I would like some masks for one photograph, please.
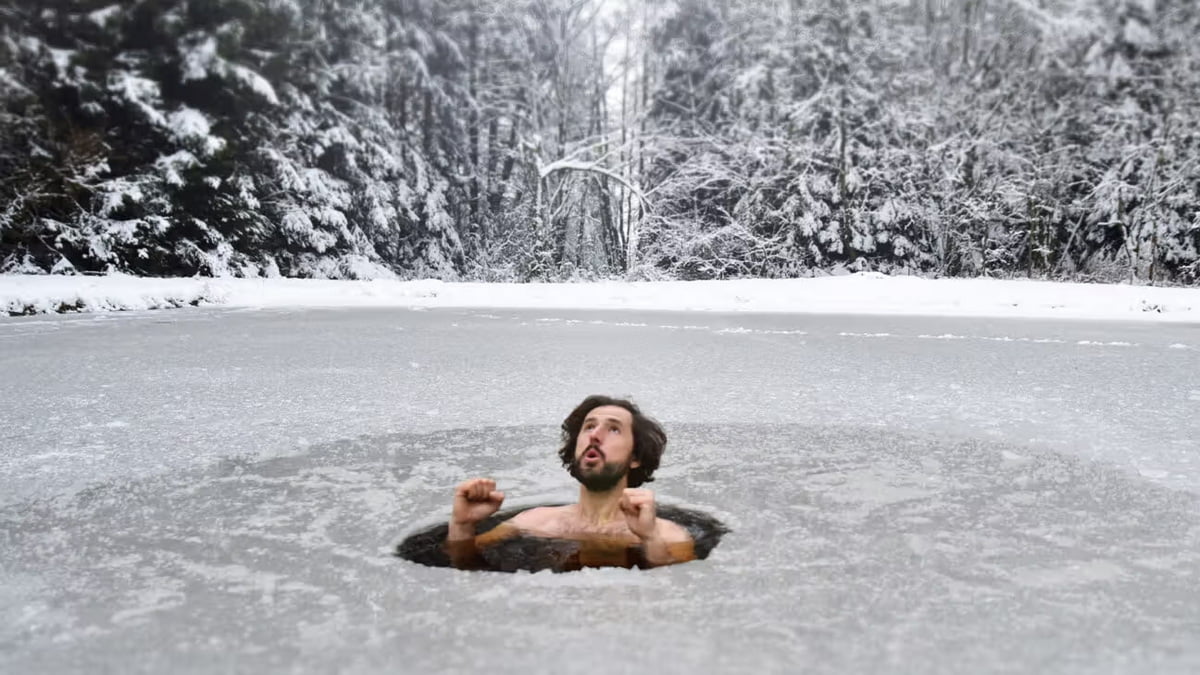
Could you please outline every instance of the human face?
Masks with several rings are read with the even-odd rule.
[[[576,440],[575,457],[570,473],[590,491],[606,491],[614,488],[624,479],[630,468],[639,466],[639,462],[632,457],[634,445],[632,414],[621,406],[601,406],[590,411],[584,420]]]

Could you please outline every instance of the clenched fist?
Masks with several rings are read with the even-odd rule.
[[[490,479],[478,478],[465,481],[456,487],[450,524],[452,539],[454,534],[464,535],[469,530],[469,536],[474,537],[474,525],[498,511],[504,499],[504,493],[496,490],[496,482]]]
[[[658,532],[655,501],[653,492],[645,489],[626,488],[619,504],[621,510],[625,516],[628,527],[636,536],[643,540],[654,539],[658,537]]]
[[[477,478],[463,482],[457,486],[455,491],[452,518],[454,523],[472,526],[498,511],[504,499],[504,493],[496,490],[496,481],[483,478]]]

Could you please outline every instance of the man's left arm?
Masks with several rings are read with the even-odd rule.
[[[659,534],[651,538],[643,539],[642,544],[643,557],[648,566],[652,567],[673,564],[695,560],[694,542],[689,532],[674,522],[659,518],[658,523]]]
[[[641,541],[642,556],[647,566],[653,567],[695,560],[694,542],[687,530],[674,522],[656,517],[656,508],[653,493],[647,489],[626,489],[620,505],[630,529]]]

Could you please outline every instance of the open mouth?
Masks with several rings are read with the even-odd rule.
[[[586,462],[593,462],[602,461],[604,458],[603,453],[596,447],[593,446],[588,448],[582,456],[581,459]]]

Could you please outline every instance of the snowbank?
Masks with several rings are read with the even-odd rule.
[[[100,277],[67,276],[0,275],[0,311],[12,315],[67,311],[138,310],[196,305],[263,308],[276,307],[462,307],[716,311],[882,314],[1175,321],[1200,321],[1200,289],[980,279],[927,279],[867,273],[814,279],[671,282],[605,282],[537,284],[454,283],[435,281],[338,281],[287,279],[179,278],[159,279],[114,275]]]

